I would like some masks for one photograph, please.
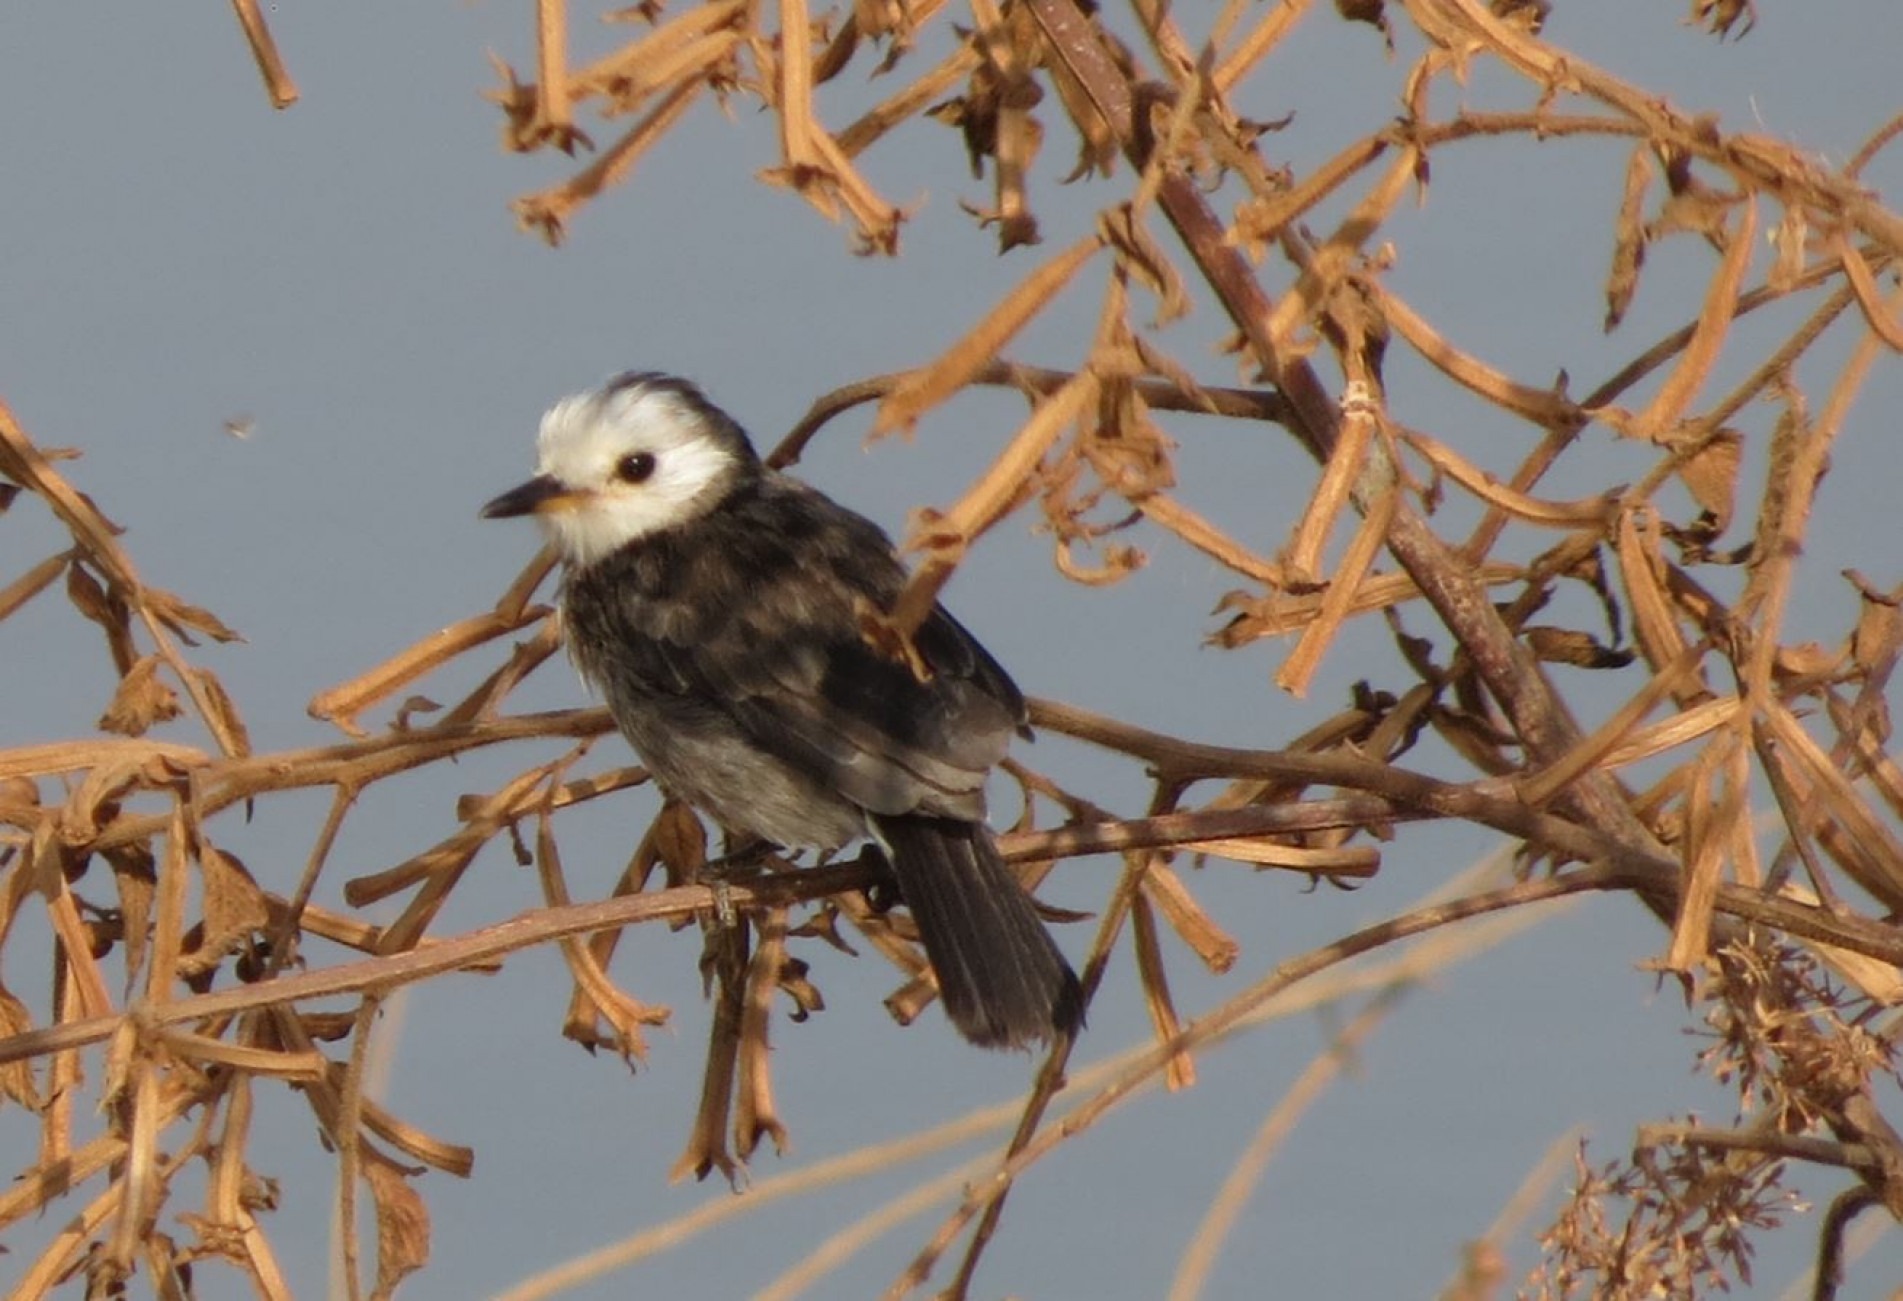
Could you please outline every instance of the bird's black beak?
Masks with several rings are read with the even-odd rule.
[[[486,519],[509,518],[561,509],[574,501],[576,494],[552,475],[540,475],[489,501],[481,510],[480,515]]]

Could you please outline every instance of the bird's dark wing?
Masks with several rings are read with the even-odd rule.
[[[860,610],[887,608],[904,583],[904,572],[878,527],[796,482],[773,476],[755,496],[702,521],[694,531],[604,562],[570,580],[593,590],[567,603],[572,618],[604,618],[611,626],[578,630],[577,641],[615,646],[613,665],[583,665],[591,676],[632,675],[643,691],[702,706],[728,717],[759,748],[815,777],[854,803],[878,815],[922,812],[967,820],[983,815],[982,782],[1024,720],[1023,698],[1002,668],[950,614],[936,608],[914,637],[927,677],[869,645],[859,630]]]
[[[922,644],[918,649],[931,674],[923,683],[909,666],[890,659],[857,636],[829,641],[820,656],[781,659],[771,686],[745,695],[735,713],[751,736],[781,757],[828,773],[831,784],[853,802],[878,814],[922,811],[967,819],[981,816],[984,775],[1003,757],[1018,716],[989,689],[991,679],[973,675],[981,664],[997,669],[988,656],[935,660]],[[975,650],[975,643],[940,609],[929,619],[933,639]]]

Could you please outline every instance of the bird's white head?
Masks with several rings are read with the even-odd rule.
[[[600,389],[562,399],[545,414],[539,427],[537,477],[485,505],[482,515],[493,518],[533,514],[568,564],[583,568],[632,543],[690,522],[718,506],[739,485],[758,472],[759,463],[743,431],[689,382],[654,373],[634,373],[620,377]]]

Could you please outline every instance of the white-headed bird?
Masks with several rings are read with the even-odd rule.
[[[891,609],[906,574],[887,536],[872,522],[761,462],[742,428],[686,380],[640,371],[556,404],[541,420],[536,477],[485,506],[485,518],[534,515],[563,557],[562,616],[570,652],[662,789],[734,831],[789,848],[836,849],[867,835],[881,846],[925,945],[948,1015],[966,1039],[988,1047],[1017,1047],[1076,1031],[1082,1012],[1078,980],[1043,926],[1029,897],[1002,859],[984,822],[984,781],[1026,719],[1023,696],[991,655],[944,608],[935,608],[913,637],[919,667],[878,650],[862,634],[862,611]]]

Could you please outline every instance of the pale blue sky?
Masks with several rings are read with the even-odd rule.
[[[16,5],[1,13],[0,393],[36,440],[85,450],[70,476],[119,522],[147,579],[212,608],[248,641],[208,652],[264,750],[332,737],[303,713],[311,695],[494,599],[534,546],[528,529],[478,522],[478,504],[525,476],[536,417],[552,399],[631,366],[685,373],[770,443],[825,389],[930,358],[1022,273],[1037,250],[1001,259],[956,203],[988,200],[951,131],[871,154],[867,167],[899,202],[923,201],[898,262],[852,258],[845,232],[752,178],[777,148],[770,117],[703,106],[625,187],[578,215],[560,251],[514,229],[507,202],[569,164],[500,153],[488,50],[528,67],[529,5],[281,5],[271,20],[304,100],[272,113],[227,7]],[[1665,938],[1635,904],[1596,900],[1412,997],[1272,1164],[1211,1282],[1212,1298],[1429,1296],[1555,1136],[1583,1124],[1601,1161],[1625,1151],[1636,1122],[1724,1106],[1694,1075],[1683,1006],[1636,968]],[[706,1029],[690,935],[630,934],[616,973],[633,992],[677,1008],[639,1076],[558,1039],[567,986],[554,953],[520,956],[499,976],[437,981],[409,1003],[388,1099],[399,1116],[479,1151],[474,1180],[424,1179],[436,1226],[435,1262],[405,1296],[474,1297],[728,1191],[665,1181],[692,1114]],[[1475,142],[1437,155],[1427,204],[1396,219],[1394,285],[1461,344],[1534,383],[1565,367],[1581,393],[1681,317],[1710,264],[1687,240],[1656,253],[1627,328],[1606,340],[1597,327],[1622,148]],[[1303,702],[1273,691],[1279,644],[1224,654],[1198,645],[1233,578],[1155,536],[1150,569],[1112,592],[1065,585],[1025,521],[1004,527],[958,576],[949,600],[1029,690],[1225,744],[1273,746],[1340,708],[1358,677],[1396,681],[1384,636],[1336,655]],[[1156,1297],[1241,1143],[1335,1024],[1289,1021],[1207,1057],[1197,1089],[1134,1103],[1020,1185],[976,1295]],[[1841,160],[1897,108],[1895,0],[1765,1],[1756,34],[1725,45],[1680,22],[1683,4],[1559,2],[1549,35],[1675,101]],[[881,967],[812,955],[830,1009],[776,1032],[775,1075],[795,1151],[757,1161],[761,1178],[1012,1095],[1030,1062],[969,1050],[937,1016],[900,1032],[878,1004],[893,983]],[[1290,955],[1401,909],[1489,847],[1461,829],[1415,830],[1388,846],[1382,875],[1353,895],[1215,864],[1189,881],[1245,945],[1235,973],[1212,981],[1167,942],[1181,1007],[1205,1010]],[[1254,117],[1298,116],[1264,148],[1307,167],[1393,115],[1400,73],[1373,33],[1318,12],[1242,97]],[[867,453],[857,415],[820,439],[802,472],[895,530],[914,506],[950,502],[1014,425],[1011,401],[978,397]],[[762,1284],[830,1230],[911,1186],[891,1175],[767,1212],[574,1295],[736,1296]],[[1835,569],[1873,562],[1866,521],[1894,515],[1899,367],[1886,357],[1839,450],[1794,621],[1836,639],[1851,608]],[[0,625],[5,743],[71,736],[97,716],[113,685],[98,639],[53,597]],[[1277,431],[1177,422],[1187,497],[1262,551],[1274,549],[1313,482],[1313,466]],[[341,842],[322,896],[443,836],[460,793],[488,790],[549,751],[522,746],[371,793]],[[287,1189],[270,1227],[301,1296],[324,1294],[331,1176],[302,1103],[267,1089],[257,1163]],[[269,887],[289,890],[324,811],[316,795],[264,801],[253,825],[228,816],[213,829]],[[1525,436],[1448,399],[1397,346],[1391,378],[1404,417],[1501,468],[1498,439]],[[576,889],[606,889],[650,808],[639,794],[575,818],[563,854]],[[531,907],[536,883],[498,847],[482,857],[441,924],[459,930]],[[1145,789],[1126,771],[1047,736],[1029,752],[1108,805],[1136,814]],[[1126,959],[1095,1005],[1080,1064],[1137,1042],[1147,1030]],[[1039,365],[1075,361],[1097,312],[1088,290],[1042,319],[1013,353]],[[872,1294],[929,1235],[934,1215],[892,1234],[812,1295]],[[30,503],[0,521],[0,582],[64,543]],[[1034,193],[1052,251],[1076,235],[1107,191],[1042,182]],[[1090,860],[1061,868],[1048,893],[1070,908],[1097,907],[1116,864]],[[1167,341],[1207,381],[1233,380],[1205,318]],[[1806,1225],[1763,1256],[1756,1295],[1778,1296],[1814,1237]],[[577,704],[580,684],[556,665],[518,697],[525,709]],[[1523,104],[1520,88],[1483,73],[1466,93],[1476,105]],[[1595,459],[1552,480],[1555,497],[1615,478]],[[7,1168],[32,1159],[18,1112],[0,1118]],[[1845,1296],[1903,1272],[1895,1246]],[[12,965],[8,985],[43,1000],[41,970]],[[228,1276],[205,1270],[203,1296],[237,1295]],[[1897,190],[1895,148],[1868,179]],[[1082,925],[1059,938],[1080,959],[1089,939]],[[248,441],[222,432],[238,416],[256,422]],[[1841,1185],[1802,1180],[1819,1203]]]

